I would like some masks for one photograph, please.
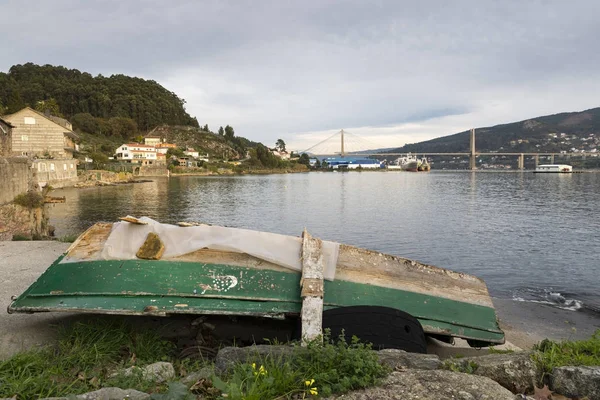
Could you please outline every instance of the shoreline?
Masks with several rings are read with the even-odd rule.
[[[519,302],[509,299],[492,298],[501,328],[505,332],[506,342],[504,349],[528,349],[545,338],[553,340],[574,340],[588,338],[600,327],[600,316],[585,312],[564,310],[542,304]],[[19,295],[30,285],[62,254],[69,248],[70,244],[54,241],[34,241],[14,242],[0,242],[0,270],[5,271],[0,281],[0,304],[5,311],[13,295]],[[85,313],[55,313],[15,314],[1,313],[0,318],[0,360],[19,351],[51,343],[56,339],[56,332],[50,326],[87,316]],[[441,352],[458,354],[475,353],[481,354],[482,350],[467,348],[457,339],[455,346],[444,346]]]

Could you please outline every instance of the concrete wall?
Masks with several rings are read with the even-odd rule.
[[[28,159],[23,157],[14,157],[12,158],[0,158],[0,205],[12,202],[17,195],[24,193],[28,190],[32,175],[32,171],[30,167],[30,163]]]
[[[65,139],[65,133],[73,134],[70,130],[45,117],[45,116],[29,108],[26,108],[13,114],[4,116],[3,119],[13,125],[12,134],[12,155],[25,155],[31,157],[43,157],[47,155],[57,158],[72,158],[72,152],[65,150],[65,147],[71,147],[73,144]]]
[[[77,171],[77,160],[73,159],[38,159],[33,161],[33,170],[34,178],[41,188],[49,185],[55,188],[71,186],[78,182]]]

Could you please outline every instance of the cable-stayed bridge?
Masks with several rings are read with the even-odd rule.
[[[333,155],[358,157],[359,156],[401,156],[407,153],[381,152],[377,149],[381,147],[375,143],[343,129],[334,134],[300,153],[308,153],[319,156]],[[556,156],[569,158],[575,156],[586,158],[588,156],[597,156],[597,153],[585,152],[571,152],[567,153],[551,152],[540,153],[488,152],[476,152],[475,145],[475,129],[470,129],[470,141],[469,152],[440,153],[428,152],[418,153],[422,156],[462,156],[469,157],[470,161],[470,169],[476,169],[476,158],[479,156],[514,156],[518,157],[518,168],[522,170],[524,166],[525,157],[531,157],[535,162],[536,167],[539,163],[539,157],[544,156],[549,158],[552,165]]]

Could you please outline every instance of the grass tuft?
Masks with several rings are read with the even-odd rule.
[[[553,368],[564,366],[600,366],[600,330],[597,330],[590,339],[575,341],[563,341],[557,342],[545,339],[538,344],[534,346],[534,352],[532,356],[533,361],[536,362],[542,373],[542,381],[546,376],[551,375]]]
[[[376,385],[388,373],[388,369],[380,364],[376,353],[372,351],[371,345],[362,343],[354,336],[348,344],[343,334],[333,341],[330,337],[329,332],[325,332],[322,343],[320,340],[310,342],[306,348],[297,347],[291,359],[286,361],[267,356],[261,358],[259,362],[251,364],[247,363],[238,364],[231,375],[225,381],[213,376],[213,385],[222,392],[222,397],[234,400],[256,400],[272,398],[283,399],[299,399],[343,393]]]
[[[141,366],[161,360],[169,360],[173,357],[175,345],[163,340],[153,331],[138,331],[121,320],[101,320],[89,322],[78,322],[69,327],[60,327],[58,344],[54,347],[49,347],[20,353],[7,360],[0,362],[0,397],[9,397],[17,396],[18,400],[48,397],[57,397],[88,392],[115,383],[110,376],[114,371],[133,365]],[[137,376],[133,375],[125,382],[121,379],[120,383],[127,387],[143,390],[161,390],[163,387],[152,387]]]
[[[43,196],[39,193],[35,191],[29,191],[18,195],[14,198],[13,202],[18,205],[30,209],[42,207],[44,204],[44,200]]]

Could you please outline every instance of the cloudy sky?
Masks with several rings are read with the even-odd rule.
[[[305,149],[343,128],[360,136],[374,147],[398,146],[481,126],[486,126],[564,111],[573,111],[600,106],[599,1],[522,1],[450,1],[444,0],[400,1],[258,0],[248,1],[62,0],[42,1],[0,0],[0,70],[6,71],[14,64],[29,62],[60,65],[102,75],[121,73],[155,80],[187,101],[187,111],[214,129],[229,123],[242,136],[272,144],[280,137],[297,150]]]

